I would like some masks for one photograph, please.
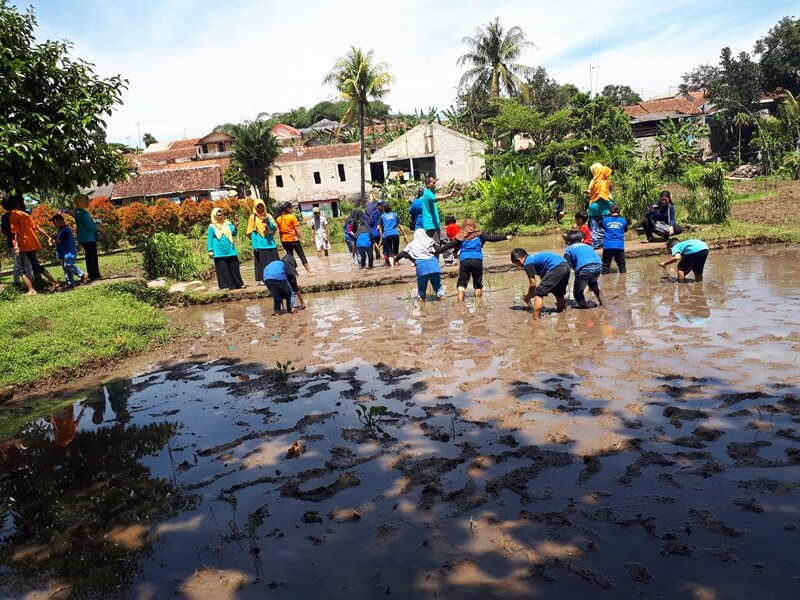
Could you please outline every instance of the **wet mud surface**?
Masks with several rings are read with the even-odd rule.
[[[537,323],[524,311],[512,309],[526,289],[523,273],[488,274],[483,302],[454,303],[452,282],[447,302],[417,306],[411,285],[312,296],[304,313],[273,318],[268,300],[175,311],[172,316],[196,332],[195,341],[138,374],[87,390],[71,405],[0,444],[0,597],[261,598],[556,598],[795,598],[800,594],[800,324],[800,249],[792,246],[712,252],[704,284],[679,286],[662,279],[653,258],[630,262],[628,275],[610,274],[601,280],[608,308],[548,313]]]

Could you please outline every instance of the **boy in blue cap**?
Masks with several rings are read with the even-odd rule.
[[[543,306],[543,298],[551,293],[556,297],[557,312],[561,312],[566,308],[565,296],[570,274],[570,268],[567,262],[563,257],[551,252],[540,252],[530,256],[523,248],[515,248],[511,253],[511,263],[525,270],[529,280],[529,288],[522,300],[530,307],[533,298],[533,319],[539,319]],[[540,278],[537,286],[536,276]]]

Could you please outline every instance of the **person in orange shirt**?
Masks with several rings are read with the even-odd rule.
[[[57,290],[59,286],[57,282],[47,269],[38,262],[37,251],[42,247],[37,236],[37,231],[46,237],[49,243],[53,241],[47,232],[35,224],[32,218],[24,211],[24,200],[20,195],[12,199],[12,208],[9,220],[10,229],[12,234],[12,248],[15,258],[15,264],[14,269],[27,288],[26,296],[36,294],[32,279],[28,277],[27,272],[43,275],[50,281],[52,291]]]
[[[294,252],[296,252],[308,275],[312,276],[310,268],[302,247],[303,239],[299,226],[299,222],[297,218],[293,213],[293,204],[288,201],[279,206],[279,215],[276,220],[283,248],[289,255],[294,256]]]

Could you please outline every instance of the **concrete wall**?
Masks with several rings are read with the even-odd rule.
[[[278,162],[273,169],[273,173],[269,176],[269,191],[271,196],[278,201],[284,201],[288,200],[296,202],[302,194],[304,202],[306,197],[321,194],[330,196],[332,191],[343,198],[354,199],[360,195],[360,169],[358,156],[343,157],[291,162]],[[344,165],[345,181],[340,180],[338,169],[339,164]],[[315,183],[314,172],[320,172],[320,184]],[[278,187],[276,180],[279,175],[282,179],[284,187]],[[367,183],[367,192],[371,188]]]

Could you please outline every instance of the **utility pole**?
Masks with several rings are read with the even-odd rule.
[[[142,143],[141,138],[141,132],[140,123],[137,122],[137,151],[141,153],[141,147]]]

